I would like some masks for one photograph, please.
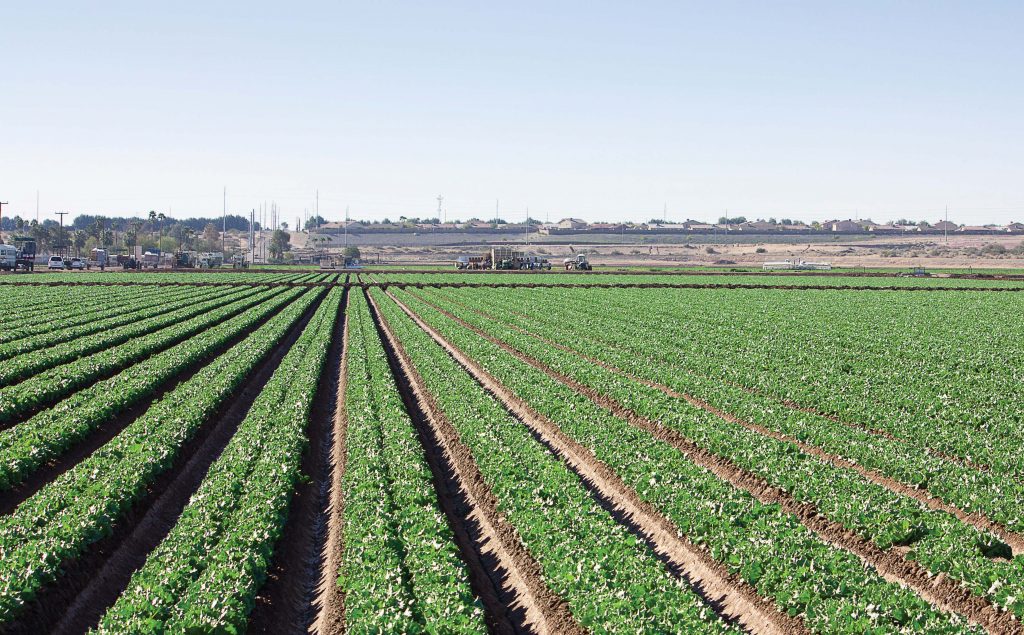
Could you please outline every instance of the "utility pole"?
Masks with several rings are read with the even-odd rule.
[[[255,230],[254,226],[255,222],[255,208],[252,208],[250,216],[249,241],[250,262],[254,264],[255,262]]]
[[[39,204],[40,196],[39,191],[37,188],[36,207],[36,217],[37,225],[39,222]]]
[[[222,258],[225,256],[226,248],[226,186],[224,186],[223,195],[222,225],[222,250],[221,254]]]
[[[945,207],[945,212],[944,235],[944,240],[948,245],[948,223],[949,225],[948,216],[948,203]]]
[[[443,212],[442,209],[443,197],[442,195],[438,195],[437,199],[438,203],[438,217],[441,222],[445,222],[444,221],[442,217]]]
[[[663,212],[663,224],[667,223],[667,203],[668,202],[664,203]]]
[[[70,212],[55,212],[55,216],[56,215],[60,216],[60,229],[59,234],[61,242],[59,246],[61,252],[61,256],[65,255],[63,250],[64,246],[63,241],[64,241],[63,222],[63,217]]]
[[[527,205],[526,211],[525,232],[525,243],[528,251],[529,245],[529,236],[530,220],[529,209]]]
[[[2,228],[2,207],[5,205],[9,205],[9,202],[0,202],[0,228]],[[2,233],[0,233],[0,244],[3,244],[2,235]]]

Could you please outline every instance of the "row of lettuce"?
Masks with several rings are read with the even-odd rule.
[[[687,353],[691,340],[669,335],[680,319],[678,306],[645,294],[642,327],[624,328],[637,317],[637,299],[620,290],[543,291],[507,292],[444,289],[391,292],[450,342],[592,453],[707,554],[813,632],[973,632],[959,616],[944,613],[809,530],[797,518],[716,477],[682,452],[600,406],[586,394],[513,356],[440,312],[436,305],[649,421],[656,421],[787,493],[874,544],[954,580],[998,606],[1022,615],[1024,591],[1017,559],[999,539],[863,478],[636,381],[631,375],[700,397],[720,409],[844,456],[1016,529],[1016,498],[991,494],[999,475],[950,467],[926,451],[784,405],[793,394],[772,395],[712,380],[711,358]],[[165,292],[168,308],[135,325],[114,323],[44,349],[55,363],[0,389],[0,413],[11,425],[0,434],[0,490],[15,487],[85,439],[104,422],[172,386],[107,444],[51,481],[0,520],[0,624],[11,621],[94,543],[109,535],[158,478],[182,460],[181,451],[302,317],[317,308],[176,523],[99,624],[102,632],[243,631],[285,525],[300,470],[310,412],[345,295],[343,288],[243,288],[192,295],[186,303]],[[484,613],[438,501],[416,428],[404,409],[372,312],[461,439],[508,522],[538,565],[546,585],[566,602],[579,626],[599,632],[721,632],[735,629],[594,498],[589,485],[535,437],[380,289],[351,292],[347,312],[343,550],[337,585],[344,596],[346,625],[354,632],[485,632]],[[565,342],[579,355],[552,347],[542,339]],[[599,358],[622,373],[587,362],[583,355]],[[146,373],[131,372],[132,362],[143,359]],[[23,338],[48,334],[40,327]]]
[[[308,444],[306,428],[344,293],[337,287],[328,294],[250,408],[239,427],[166,538],[150,553],[144,566],[134,574],[125,592],[101,620],[99,632],[236,632],[243,630],[257,593],[266,578],[276,544],[288,517],[289,505],[300,476],[302,454]]]
[[[147,495],[147,488],[182,459],[181,454],[200,429],[247,378],[322,295],[324,290],[291,289],[272,297],[265,311],[248,311],[224,323],[242,332],[266,320],[263,324],[162,396],[105,445],[39,489],[0,521],[0,623],[12,620],[47,586],[58,582],[65,569],[91,545],[109,535],[120,520]],[[77,409],[65,414],[72,421]],[[275,307],[273,297],[284,300]],[[243,552],[244,560],[250,561],[249,552]]]
[[[522,274],[517,272],[483,273],[474,272],[428,273],[384,273],[375,272],[360,275],[365,278],[383,283],[431,284],[444,283],[461,283],[518,285],[541,284],[605,285],[612,284],[641,285],[737,285],[815,287],[918,287],[923,288],[938,287],[994,289],[1024,289],[1024,280],[1002,280],[959,278],[901,277],[869,277],[833,275],[772,275],[714,274],[671,275],[615,273],[589,274],[584,272],[572,273],[551,272]]]
[[[265,273],[256,271],[243,273],[223,272],[212,273],[190,272],[162,272],[158,273],[136,272],[119,272],[115,270],[101,273],[83,272],[67,272],[0,276],[0,285],[12,288],[43,284],[68,283],[129,283],[133,285],[185,283],[257,284],[286,283],[336,282],[343,278],[345,274],[316,272],[282,273]]]
[[[594,403],[591,399],[516,358],[407,293],[397,292],[398,297],[445,337],[543,415],[558,423],[562,429],[617,473],[643,499],[664,514],[684,535],[790,615],[800,616],[813,632],[833,632],[837,628],[849,632],[948,632],[968,628],[959,617],[941,613],[907,589],[887,581],[852,554],[833,547],[775,504],[761,504],[754,496],[723,481],[673,447]],[[622,379],[594,365],[515,337],[510,329],[477,319],[478,325],[587,386],[622,402],[635,412],[694,439],[701,446],[719,452],[725,444],[734,443],[753,453],[766,439],[754,435],[742,436],[743,428],[732,429],[680,403],[668,403],[664,394],[644,391],[645,386]],[[764,472],[794,469],[791,475],[798,482],[806,473],[775,458]],[[730,455],[742,466],[750,469],[756,461],[773,458],[738,452]],[[459,316],[471,321],[470,311],[460,311]],[[845,499],[828,490],[838,502]]]
[[[0,390],[0,410],[4,421],[18,421],[0,433],[0,491],[18,485],[47,463],[58,459],[99,427],[110,422],[120,414],[152,397],[180,375],[212,359],[227,345],[292,301],[300,291],[249,291],[220,297],[198,312],[197,316],[167,327],[152,334],[49,370],[18,384]],[[22,416],[50,403],[54,404],[28,417]],[[109,378],[95,381],[106,374],[113,374]]]
[[[687,436],[792,494],[798,500],[815,504],[823,513],[885,549],[906,549],[906,557],[965,584],[975,593],[1021,615],[1024,578],[1009,546],[990,534],[867,480],[856,473],[800,452],[793,444],[768,438],[654,389],[553,348],[543,340],[561,342],[588,356],[598,358],[638,377],[696,397],[724,411],[876,471],[907,486],[923,490],[968,513],[981,513],[1011,532],[1019,531],[1023,496],[1018,481],[961,465],[899,440],[872,434],[858,427],[838,425],[833,419],[787,406],[780,402],[693,371],[693,359],[684,345],[672,344],[687,337],[685,328],[673,338],[666,332],[652,332],[644,327],[652,312],[645,310],[643,317],[616,306],[617,292],[597,292],[604,311],[583,316],[582,307],[564,295],[533,298],[536,304],[525,307],[521,299],[469,290],[445,291],[444,295],[458,300],[445,303],[448,309],[556,369],[601,390],[652,419],[671,422]],[[523,335],[510,326],[540,334],[544,340]],[[443,294],[420,292],[444,303]],[[488,319],[465,307],[483,309]],[[633,328],[625,328],[626,316],[632,316]]]

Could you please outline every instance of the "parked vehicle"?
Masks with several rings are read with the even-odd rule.
[[[47,267],[51,270],[62,270],[66,269],[66,265],[64,259],[60,256],[51,256],[48,260]]]
[[[87,265],[85,261],[78,257],[73,257],[69,263],[68,268],[74,270],[76,269],[81,270],[85,270]]]
[[[104,270],[108,263],[108,255],[106,249],[98,248],[94,248],[90,251],[90,255],[86,263],[86,269],[96,266]]]
[[[196,266],[197,256],[196,251],[179,251],[174,254],[174,268],[193,268]]]
[[[198,255],[195,266],[198,268],[215,268],[219,267],[223,264],[224,260],[223,254],[219,252],[205,252]]]
[[[564,258],[563,263],[565,270],[573,270],[588,271],[592,270],[592,266],[589,262],[585,254],[579,254],[574,258]]]
[[[154,251],[147,251],[143,254],[141,262],[143,268],[150,268],[155,269],[159,267],[161,259],[161,254],[159,250]]]
[[[2,244],[4,245],[0,245],[0,270],[10,271],[17,269],[18,252],[17,248],[12,245]]]
[[[36,254],[36,243],[35,239],[27,236],[14,236],[11,240],[18,252],[15,270],[19,268],[26,271],[33,271],[34,269]]]

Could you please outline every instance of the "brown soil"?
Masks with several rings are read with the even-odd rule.
[[[553,421],[538,412],[431,327],[398,299],[389,294],[392,300],[457,361],[483,387],[495,397],[578,475],[586,486],[612,510],[617,519],[641,537],[669,566],[676,575],[683,578],[729,621],[737,622],[751,633],[798,633],[807,631],[801,620],[780,612],[771,600],[758,595],[754,589],[737,576],[730,574],[722,564],[713,560],[707,550],[698,547],[682,536],[680,530],[620,479],[611,468],[597,459],[589,449],[573,440]]]
[[[777,504],[786,512],[794,515],[809,529],[833,546],[853,553],[887,580],[908,587],[924,599],[944,611],[957,613],[994,633],[1020,633],[1023,628],[1012,614],[1001,610],[986,599],[972,594],[968,588],[944,576],[934,576],[922,566],[907,559],[904,554],[892,549],[885,551],[836,522],[825,518],[813,504],[801,503],[784,491],[770,484],[762,478],[703,448],[681,434],[626,408],[616,401],[548,367],[541,362],[486,334],[487,338],[511,354],[588,398],[594,403],[678,449],[690,460],[707,469],[723,480],[749,493],[764,504]]]
[[[323,546],[328,537],[329,490],[332,480],[332,451],[336,432],[335,423],[342,369],[343,342],[347,319],[343,313],[337,318],[325,367],[321,375],[307,430],[309,445],[302,458],[302,473],[308,477],[307,481],[299,483],[291,502],[286,526],[276,545],[267,579],[255,599],[255,605],[249,619],[248,633],[306,634],[315,617],[314,601],[322,584]],[[343,312],[347,305],[347,293],[338,310]]]
[[[344,611],[344,591],[337,586],[336,582],[343,558],[344,542],[344,477],[347,458],[347,422],[346,405],[349,341],[348,300],[346,296],[346,317],[343,329],[340,366],[337,381],[333,427],[330,452],[329,479],[325,481],[327,498],[326,539],[322,543],[320,579],[316,588],[313,606],[315,617],[309,632],[321,635],[345,632]]]
[[[29,604],[19,619],[0,630],[12,633],[80,633],[95,625],[103,614],[126,588],[132,574],[144,564],[148,555],[170,531],[211,465],[220,455],[258,395],[313,314],[319,302],[315,302],[278,345],[254,370],[235,396],[224,401],[222,406],[182,448],[172,468],[160,476],[148,489],[148,494],[126,513],[116,525],[113,534],[91,545],[82,556],[66,564],[63,575],[58,582],[46,588]]]
[[[574,619],[563,599],[552,592],[544,583],[540,566],[523,545],[518,533],[499,510],[497,499],[486,483],[471,454],[428,390],[404,348],[393,334],[371,295],[366,295],[408,410],[419,430],[434,477],[441,504],[452,526],[470,571],[471,583],[485,606],[492,631],[499,633],[583,634],[584,630]]]

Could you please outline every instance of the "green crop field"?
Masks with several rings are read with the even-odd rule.
[[[251,271],[0,275],[8,310],[0,328],[0,632],[205,633],[1024,633],[1024,357],[1024,280],[1005,277],[763,274],[756,272],[477,273],[393,271]]]

